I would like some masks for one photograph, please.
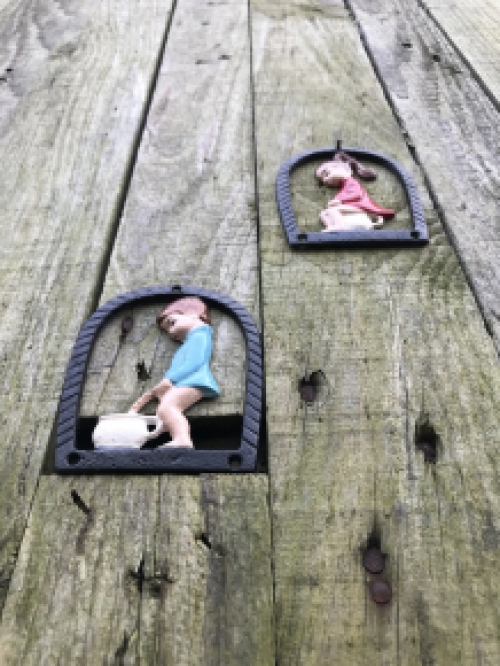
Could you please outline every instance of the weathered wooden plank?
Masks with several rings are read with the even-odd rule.
[[[1,228],[3,239],[0,263],[2,320],[0,336],[2,388],[2,462],[0,466],[0,497],[3,515],[0,531],[0,602],[2,604],[55,418],[64,369],[78,329],[92,307],[116,218],[150,81],[153,76],[172,0],[143,3],[103,2],[32,2],[19,0],[0,3],[0,147],[2,174],[0,188]]]
[[[222,3],[216,16],[210,4],[197,6],[197,20],[190,20],[179,8],[165,63],[161,71],[146,136],[145,155],[138,167],[119,236],[119,247],[112,259],[112,269],[106,281],[105,295],[113,295],[135,287],[161,283],[198,283],[231,295],[257,314],[256,251],[256,226],[252,223],[254,190],[252,170],[250,107],[243,111],[243,104],[249,104],[249,51],[241,9],[236,2]],[[137,334],[140,345],[124,346],[119,349],[119,325],[118,321],[110,326],[91,362],[91,384],[86,390],[82,414],[95,413],[97,395],[101,412],[121,410],[130,404],[130,395],[139,394],[162,377],[175,346],[147,324],[147,335]],[[244,396],[244,345],[238,326],[225,316],[222,320],[215,312],[214,331],[214,373],[225,387],[220,400],[210,403],[202,402],[191,409],[192,414],[241,413]],[[134,376],[137,363],[142,362],[154,371],[146,384]],[[154,309],[144,314],[151,323]]]
[[[176,20],[157,88],[151,122],[125,212],[125,222],[117,239],[122,251],[113,255],[106,291],[122,290],[123,276],[132,273],[134,280],[146,278],[132,269],[135,248],[141,244],[149,220],[148,248],[142,251],[150,269],[148,283],[193,283],[226,293],[246,306],[258,321],[258,269],[251,124],[250,60],[249,55],[247,2],[236,2],[201,5],[193,0],[179,4]],[[187,561],[178,564],[179,578],[186,583],[162,595],[150,589],[141,606],[141,658],[147,664],[273,664],[274,656],[270,529],[267,499],[268,485],[267,477],[219,477],[205,477],[200,488],[206,513],[202,544],[210,543],[206,570]],[[184,524],[201,526],[195,515],[186,513],[183,501],[185,479],[173,493],[166,478],[160,480],[159,514],[163,530],[158,537],[151,577],[156,578],[168,572],[168,555],[173,543],[183,539]],[[243,383],[244,351],[232,325],[224,318],[228,331],[222,353],[233,366],[233,398],[240,400]],[[189,579],[202,577],[205,589],[194,595]],[[203,407],[209,415],[225,409],[215,402]],[[164,246],[176,249],[169,262],[162,263]],[[228,385],[221,379],[221,390],[227,394]]]
[[[137,664],[140,629],[140,609],[141,563],[154,548],[154,530],[157,519],[156,505],[151,502],[151,479],[143,477],[131,485],[128,479],[108,476],[89,478],[83,488],[73,479],[58,479],[56,484],[51,476],[43,476],[41,481],[20,552],[0,628],[0,660],[2,664]]]
[[[374,75],[354,25],[340,2],[269,3],[253,0],[252,12],[259,206],[261,214],[261,256],[275,584],[277,663],[290,664],[338,664],[497,663],[499,654],[497,594],[489,591],[499,575],[494,563],[497,530],[499,437],[495,427],[500,381],[497,356],[454,253],[431,206],[422,179]],[[274,202],[274,182],[280,163],[297,152],[330,144],[340,135],[347,145],[367,146],[396,158],[414,175],[423,198],[431,233],[431,245],[419,250],[289,252]],[[389,607],[379,608],[370,600],[361,555],[372,537],[388,555],[385,575],[395,595]],[[314,184],[313,167],[305,167],[293,185],[303,215],[319,215],[326,194]],[[298,382],[306,373],[321,369],[325,376],[318,401],[307,407],[299,398]],[[439,440],[437,465],[425,464],[415,444],[428,420]],[[384,185],[375,186],[375,200],[385,205]],[[474,586],[474,592],[465,597],[463,580]],[[307,178],[312,186],[296,191]],[[482,564],[474,567],[476,552]]]
[[[274,662],[274,641],[272,615],[272,588],[267,478],[261,475],[239,477],[205,476],[201,479],[171,478],[162,480],[157,532],[154,556],[145,569],[147,577],[141,610],[140,660],[146,664],[206,664],[210,666],[221,664],[250,664],[271,666]]]
[[[446,36],[458,50],[467,63],[471,66],[475,74],[495,99],[497,103],[500,102],[500,77],[497,65],[500,54],[500,47],[498,41],[500,26],[497,3],[492,0],[480,0],[476,2],[472,0],[445,0],[441,2],[434,0],[422,0],[421,4],[429,13]]]
[[[366,3],[361,0],[349,0],[370,52],[383,78],[387,91],[398,114],[409,143],[413,146],[430,182],[434,196],[443,211],[446,228],[456,248],[481,307],[487,327],[500,351],[500,305],[498,248],[500,239],[499,219],[500,215],[496,186],[500,175],[499,168],[500,146],[495,129],[499,121],[498,107],[490,100],[459,54],[420,5],[404,0],[386,0],[375,3]],[[482,42],[473,26],[485,16],[478,6],[469,26],[470,48],[466,48],[465,58]],[[459,6],[453,6],[447,15],[455,17]]]
[[[270,599],[270,532],[261,528],[269,523],[266,478],[260,475],[245,479],[213,477],[196,478],[168,477],[162,482],[160,503],[151,500],[158,491],[158,480],[148,477],[135,478],[97,477],[86,480],[42,478],[5,606],[0,631],[0,662],[5,665],[74,664],[272,664],[272,629]]]
[[[51,538],[60,560],[72,560],[75,539],[58,537],[58,527],[72,488],[93,507],[94,480],[78,477],[71,484],[55,476],[45,477],[35,500],[34,517],[46,506],[44,533],[24,542],[17,576],[23,576],[24,591],[13,585],[4,610],[3,631],[8,644],[33,655],[33,663],[44,654],[44,637],[18,612],[28,597],[34,613],[45,613],[51,628],[52,654],[66,663],[220,664],[272,664],[274,649],[267,476],[203,476],[126,477],[115,483],[112,476],[99,479],[99,488],[108,495],[109,511],[103,519],[114,536],[102,535],[103,547],[113,550],[112,564],[105,572],[92,566],[90,553],[85,552],[87,584],[95,604],[92,614],[81,612],[78,637],[71,632],[71,622],[56,624],[52,608],[60,606],[69,586],[79,602],[76,568],[69,571],[64,585],[54,589],[52,606],[47,610],[45,594],[25,592],[36,586],[40,569],[33,564],[37,552],[46,560]],[[215,3],[178,0],[151,107],[103,291],[102,301],[137,287],[188,282],[227,293],[247,307],[258,320],[258,271],[253,166],[247,2]],[[93,358],[87,392],[87,415],[129,406],[141,388],[134,364],[141,358],[153,372],[151,382],[164,371],[172,349],[154,327],[152,308],[136,309],[134,329],[120,347],[117,325],[109,326]],[[221,315],[215,315],[221,389],[228,394],[225,409],[233,409],[242,396],[244,356],[239,334]],[[130,541],[139,546],[120,555],[118,544]],[[146,499],[124,507],[123,496],[142,496]],[[112,636],[105,619],[119,612]],[[218,409],[215,401],[203,409],[210,415]],[[127,595],[128,602],[117,612],[117,605]],[[89,661],[85,662],[84,646],[88,646]],[[142,524],[137,538],[135,525]]]

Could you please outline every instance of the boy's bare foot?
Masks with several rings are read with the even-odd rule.
[[[157,447],[158,449],[167,448],[194,448],[192,442],[188,441],[173,440],[169,442],[161,445]]]

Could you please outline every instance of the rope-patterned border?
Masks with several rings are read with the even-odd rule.
[[[116,472],[149,472],[153,473],[179,471],[202,472],[206,471],[229,472],[255,471],[262,411],[263,389],[262,347],[260,334],[252,318],[245,308],[227,296],[198,287],[175,285],[171,287],[149,287],[126,293],[114,298],[103,305],[87,320],[80,332],[71,354],[64,381],[59,412],[56,439],[55,469],[62,473]],[[95,341],[99,332],[110,317],[133,304],[162,302],[167,304],[181,296],[198,296],[210,305],[233,317],[241,327],[245,339],[247,358],[246,391],[241,442],[238,450],[197,451],[190,449],[173,449],[150,450],[122,449],[111,451],[76,449],[77,424],[81,396],[90,355]]]
[[[392,230],[328,232],[300,232],[292,205],[290,187],[290,174],[298,167],[315,160],[331,160],[340,148],[326,148],[305,152],[291,158],[283,163],[278,173],[276,184],[276,195],[279,212],[289,245],[293,248],[308,249],[317,247],[402,246],[421,246],[428,243],[429,238],[421,201],[415,184],[410,175],[395,161],[377,152],[358,148],[341,148],[340,150],[357,159],[366,159],[391,171],[398,178],[406,193],[414,228],[410,230]]]

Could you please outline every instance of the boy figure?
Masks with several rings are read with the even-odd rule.
[[[172,339],[183,343],[173,357],[170,367],[161,382],[141,396],[131,407],[130,411],[136,413],[145,405],[154,398],[158,399],[157,415],[163,423],[163,431],[169,431],[173,440],[163,447],[184,447],[193,448],[189,424],[183,412],[204,397],[214,397],[220,394],[219,388],[210,371],[210,362],[212,350],[212,330],[209,311],[205,303],[197,297],[184,297],[173,302],[158,315],[157,320],[158,325],[169,334]]]

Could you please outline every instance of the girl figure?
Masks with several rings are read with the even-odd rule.
[[[382,226],[384,220],[393,218],[395,214],[394,210],[382,208],[372,201],[363,187],[353,176],[353,170],[362,178],[366,180],[374,180],[377,174],[363,166],[353,158],[343,153],[337,153],[333,161],[324,163],[318,167],[315,173],[316,177],[325,184],[331,186],[337,186],[341,188],[334,198],[328,202],[328,208],[320,212],[320,220],[326,228],[322,231],[336,231],[358,229],[372,229]]]
[[[172,339],[183,343],[172,358],[171,364],[162,381],[144,394],[132,405],[130,411],[136,413],[145,405],[154,398],[158,399],[157,415],[163,423],[163,431],[169,431],[173,440],[162,447],[184,447],[193,448],[189,424],[183,413],[187,409],[204,397],[214,397],[219,395],[220,391],[209,367],[212,350],[212,330],[208,308],[202,300],[196,297],[184,297],[173,302],[158,315],[157,320],[158,325],[169,334]]]

